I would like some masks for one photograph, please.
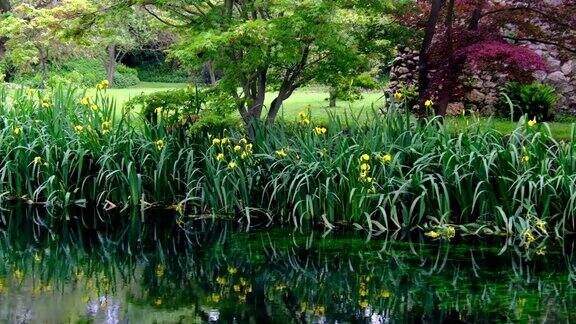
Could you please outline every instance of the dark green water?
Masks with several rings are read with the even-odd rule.
[[[0,252],[0,322],[61,323],[191,323],[215,320],[226,323],[385,323],[424,322],[433,323],[474,322],[572,322],[576,319],[573,252],[570,244],[550,244],[545,255],[527,255],[523,249],[510,247],[501,254],[502,245],[497,242],[482,245],[460,238],[453,242],[433,242],[423,237],[378,237],[370,240],[361,232],[314,234],[296,233],[289,229],[256,229],[248,232],[231,224],[193,223],[179,231],[161,232],[148,228],[145,232],[163,239],[125,243],[127,235],[105,236],[106,230],[91,233],[85,229],[82,233],[45,230],[43,225],[31,225],[19,219],[4,219]]]

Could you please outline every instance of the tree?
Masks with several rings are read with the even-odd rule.
[[[59,57],[62,53],[73,49],[62,40],[64,33],[63,25],[71,19],[80,15],[85,15],[90,9],[90,4],[83,0],[67,0],[58,5],[49,7],[36,7],[26,3],[22,3],[12,8],[0,22],[0,35],[5,41],[3,45],[5,50],[3,60],[8,60],[13,64],[25,68],[38,64],[40,66],[45,82],[48,74],[48,63],[51,57]]]
[[[572,0],[542,1],[511,0],[505,1],[475,0],[435,0],[425,1],[414,1],[417,6],[411,13],[412,19],[405,19],[416,27],[424,30],[424,36],[420,48],[420,61],[418,82],[421,111],[425,111],[424,102],[431,97],[436,99],[436,113],[443,116],[446,112],[446,108],[451,99],[459,94],[458,79],[465,65],[471,65],[478,69],[504,70],[519,79],[530,78],[532,71],[545,68],[543,60],[535,53],[521,44],[526,42],[552,44],[569,55],[576,53],[576,9],[576,5]],[[426,23],[413,17],[426,17]]]
[[[11,9],[11,5],[9,0],[0,0],[0,16],[7,14]],[[8,39],[4,37],[0,37],[0,58],[1,60],[4,56],[5,52],[5,44],[7,40]]]
[[[138,3],[153,16],[180,33],[181,40],[170,52],[171,56],[192,67],[198,67],[209,61],[215,70],[221,71],[223,75],[216,86],[233,98],[236,107],[252,134],[255,124],[259,122],[264,110],[266,91],[273,86],[278,92],[266,113],[266,124],[273,124],[283,103],[298,88],[315,78],[318,72],[329,65],[334,73],[349,74],[350,68],[344,63],[353,61],[360,55],[358,38],[354,37],[355,19],[349,19],[362,10],[387,7],[390,1],[318,0],[245,1],[229,0],[222,1],[196,0],[176,1],[143,1]]]

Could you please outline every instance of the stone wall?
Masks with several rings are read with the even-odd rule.
[[[486,71],[476,72],[466,67],[460,79],[464,95],[462,100],[450,103],[448,107],[448,115],[460,115],[463,109],[477,111],[484,115],[492,115],[495,111],[495,106],[500,96],[500,88],[510,81],[507,74]],[[525,44],[547,61],[548,71],[538,71],[534,73],[535,79],[543,83],[551,85],[556,89],[558,97],[557,111],[563,114],[576,115],[576,59],[562,59],[556,49],[552,46],[541,44]],[[402,85],[417,87],[417,82],[419,55],[418,51],[408,48],[398,48],[398,54],[392,65],[390,73],[389,91],[393,93],[400,90]]]

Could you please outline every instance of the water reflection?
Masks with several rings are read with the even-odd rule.
[[[478,245],[475,240],[437,243],[421,237],[399,236],[387,239],[377,238],[368,241],[362,233],[331,233],[321,238],[284,229],[253,230],[249,232],[230,223],[205,221],[186,225],[184,236],[160,227],[143,231],[167,236],[147,243],[142,239],[135,242],[100,231],[94,233],[32,229],[20,219],[17,226],[5,221],[0,249],[0,321],[24,323],[30,322],[163,323],[191,322],[316,323],[352,322],[371,323],[407,322],[482,322],[505,321],[571,322],[575,314],[573,245],[549,246],[545,255],[527,254],[525,250],[510,247],[501,254],[501,245]]]

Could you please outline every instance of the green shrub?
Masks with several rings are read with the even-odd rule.
[[[528,84],[521,84],[517,82],[510,82],[504,89],[499,105],[498,110],[502,115],[508,117],[512,116],[515,121],[519,120],[521,116],[526,115],[531,119],[535,118],[539,121],[549,121],[554,119],[554,110],[557,99],[554,87],[536,82]]]
[[[189,76],[187,72],[183,70],[179,69],[174,69],[169,66],[170,65],[158,63],[156,64],[149,64],[142,66],[137,67],[138,76],[141,81],[148,82],[176,83],[185,83],[189,81]]]
[[[95,59],[72,59],[64,62],[59,65],[53,64],[49,67],[47,85],[49,87],[54,87],[60,84],[65,84],[86,87],[92,87],[102,80],[107,78],[107,74],[105,69],[101,62]],[[121,88],[137,85],[140,81],[136,70],[125,66],[119,63],[116,68],[115,81],[114,87]],[[39,71],[33,71],[35,72],[16,75],[14,82],[28,86],[35,87],[42,85],[43,81],[43,74]]]

